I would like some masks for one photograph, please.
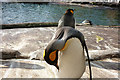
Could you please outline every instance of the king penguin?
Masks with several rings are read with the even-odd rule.
[[[61,26],[59,26],[60,22],[58,25],[58,28],[53,38],[49,43],[45,49],[44,52],[43,56],[46,62],[51,65],[55,66],[58,71],[56,73],[56,77],[59,78],[81,78],[81,77],[85,71],[86,66],[85,63],[86,62],[85,57],[84,50],[86,50],[90,72],[90,80],[92,80],[91,69],[91,68],[88,52],[87,46],[85,41],[84,36],[80,31],[76,30],[74,24],[73,26],[69,24],[67,25],[63,25],[63,23],[65,23],[63,19],[63,22]],[[68,9],[65,14],[66,14],[70,11],[73,14],[70,10],[74,10],[72,9]],[[75,24],[74,21],[73,23]]]
[[[74,15],[74,9],[69,9],[67,10],[66,10],[65,14],[62,16],[58,23],[58,28],[61,27],[65,27],[69,26],[70,27],[75,28],[76,23],[75,25],[75,19],[73,15]]]
[[[87,48],[86,45],[83,34],[79,31],[74,29],[75,28],[67,27],[61,27],[63,28],[59,28],[56,32],[54,39],[50,41],[50,42],[46,48],[44,52],[44,55],[43,56],[45,60],[48,64],[53,65],[58,69],[58,70],[57,74],[56,72],[57,78],[80,78],[84,72],[86,67],[85,65],[85,61],[84,48],[86,49]]]

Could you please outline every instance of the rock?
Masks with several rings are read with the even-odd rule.
[[[0,71],[1,75],[0,78],[54,78],[55,76],[54,71],[53,73],[53,69],[55,69],[55,67],[47,64],[45,61],[36,60],[20,59],[16,59],[12,60],[0,60],[0,69],[1,73]],[[117,62],[120,61],[120,59],[116,58],[112,59],[107,59],[100,61],[95,61],[91,62],[92,66],[92,72],[93,78],[118,78],[118,73],[120,69],[118,66],[120,63]],[[82,78],[89,78],[89,70],[87,65],[85,73],[83,74]]]
[[[81,23],[84,25],[92,25],[92,21],[88,20],[85,20]]]
[[[88,27],[82,26],[76,26],[76,29],[82,32],[85,37],[86,43],[88,47],[89,50],[105,50],[118,49],[118,38],[120,38],[120,37],[118,37],[119,28],[107,28],[103,26],[95,26],[91,27],[87,26]],[[105,39],[103,40],[98,43],[96,41],[96,34],[97,36],[101,36],[101,37]]]
[[[108,78],[109,79],[114,78],[118,78],[119,73],[120,71],[118,70],[120,70],[118,65],[120,65],[120,63],[117,62],[120,60],[119,58],[115,58],[113,59],[106,59],[99,61],[95,61],[91,62],[92,66],[92,71],[94,79],[95,78]],[[115,59],[116,59],[116,60],[115,61]],[[114,66],[113,67],[113,65],[114,65]],[[88,70],[88,69],[87,68],[87,70]]]
[[[113,49],[109,50],[89,50],[90,58],[90,59],[94,61],[95,60],[100,60],[108,58],[115,58],[113,57],[118,58],[120,58],[120,50],[118,49]]]
[[[8,54],[8,55],[4,57],[7,60],[0,60],[0,65],[1,73],[0,71],[1,76],[0,77],[3,78],[51,78],[55,77],[54,73],[51,71],[51,67],[53,67],[49,65],[44,61],[42,61],[43,59],[42,55],[44,51],[45,48],[51,39],[55,32],[56,28],[54,27],[49,27],[45,28],[41,27],[43,28],[32,28],[26,29],[28,28],[20,29],[13,29],[7,30],[9,29],[4,30],[0,30],[0,37],[2,37],[0,45],[2,45],[0,48],[5,55]],[[118,78],[118,73],[120,69],[119,69],[117,65],[119,65],[118,61],[120,61],[118,57],[115,55],[119,55],[118,42],[118,41],[120,37],[118,37],[119,28],[112,28],[101,26],[96,26],[92,27],[86,26],[88,27],[82,26],[76,26],[76,29],[80,31],[84,34],[87,46],[88,46],[90,57],[93,61],[91,62],[92,66],[93,77],[96,78]],[[89,78],[89,70],[87,65],[86,71],[82,77],[83,78]],[[105,39],[97,43],[96,43],[96,35],[103,37]],[[11,55],[12,57],[10,58],[16,58],[14,59],[7,59],[8,57],[11,53],[15,55]],[[19,57],[15,57],[16,55],[19,55]],[[34,59],[40,59],[38,60],[32,60]],[[95,61],[98,60],[100,61]],[[30,74],[25,74],[28,73]]]
[[[38,50],[37,51],[31,52],[30,55],[29,55],[31,60],[44,60],[43,57],[43,55],[44,51]]]
[[[20,52],[21,53],[20,56],[26,57],[30,57],[30,54],[34,52],[35,53],[39,50],[41,50],[37,53],[41,55],[42,55],[43,52],[45,48],[48,43],[52,38],[53,35],[55,31],[55,28],[32,28],[26,29],[27,28],[23,29],[16,29],[4,30],[0,30],[1,32],[0,36],[2,37],[2,40],[0,44],[0,46],[1,44],[0,49],[8,50],[6,49],[11,50],[15,50]]]
[[[21,57],[20,56],[21,53],[19,51],[13,50],[2,50],[0,53],[1,57],[0,55],[0,59],[9,59]]]
[[[39,23],[41,22],[37,23],[39,22],[35,22],[33,23],[25,23],[11,24],[0,24],[0,26],[2,26],[1,30],[2,29],[8,29],[21,28],[32,28],[35,27],[33,28],[37,27],[35,28],[40,27],[44,27],[57,26],[58,23],[54,22],[45,22]]]
[[[57,27],[49,27],[45,28],[41,27],[43,28],[32,28],[16,29],[12,29],[0,30],[0,35],[2,38],[2,40],[0,44],[0,49],[9,50],[7,51],[11,50],[18,51],[20,54],[21,52],[20,56],[32,59],[39,59],[43,60],[42,55],[44,51],[45,48],[51,39],[55,32],[56,28]],[[118,29],[120,28],[108,28],[101,26],[96,26],[92,27],[86,26],[88,27],[82,26],[76,26],[76,28],[84,34],[85,38],[89,51],[92,50],[97,50],[95,53],[94,51],[94,55],[98,54],[98,49],[99,50],[101,50],[100,54],[103,55],[104,51],[104,50],[109,51],[106,53],[110,54],[115,53],[113,52],[111,53],[110,50],[117,50],[118,48]],[[96,35],[100,36],[104,38],[104,40],[103,40],[98,43],[96,43]],[[93,59],[96,57],[90,57]],[[93,54],[91,53],[90,53],[91,55]]]

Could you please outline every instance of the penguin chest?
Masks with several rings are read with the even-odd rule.
[[[59,72],[57,72],[57,77],[60,78],[80,78],[84,72],[85,70],[85,58],[84,53],[80,40],[76,38],[71,38],[73,39],[69,39],[67,42],[65,49],[62,51],[60,51],[61,56],[60,54],[58,61],[59,68]]]

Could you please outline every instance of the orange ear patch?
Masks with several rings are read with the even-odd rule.
[[[50,52],[49,58],[52,62],[53,61],[56,59],[56,51],[55,51],[51,53]]]
[[[73,14],[74,13],[73,10],[71,10],[69,11]]]

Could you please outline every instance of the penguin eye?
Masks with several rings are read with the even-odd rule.
[[[49,58],[52,62],[53,61],[56,59],[56,51],[54,51],[49,54]]]

